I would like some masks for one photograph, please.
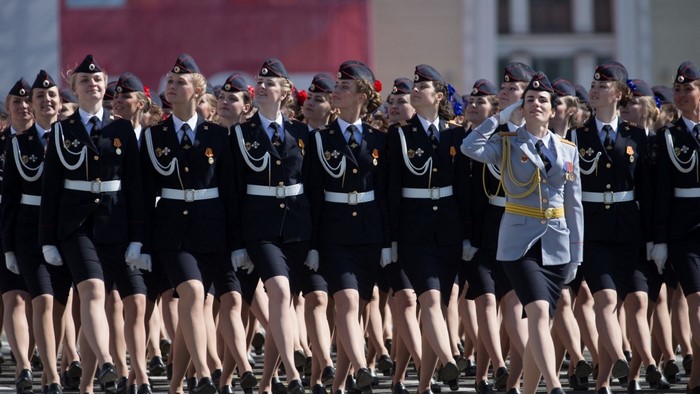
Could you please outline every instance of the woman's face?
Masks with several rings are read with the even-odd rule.
[[[36,88],[32,89],[32,99],[31,104],[32,110],[37,116],[50,117],[57,117],[61,108],[61,101],[58,87],[54,86],[48,89]]]
[[[192,82],[192,78],[190,74],[168,74],[165,91],[167,101],[173,105],[186,103],[193,98],[196,89]]]
[[[490,96],[470,96],[467,105],[465,113],[466,115],[466,120],[476,126],[481,124],[486,119],[494,113],[495,109],[489,99]]]
[[[262,105],[268,105],[281,104],[289,92],[283,92],[282,87],[280,83],[281,79],[274,77],[258,77],[256,81],[255,91],[254,95],[256,102]]]
[[[638,97],[633,97],[625,106],[620,108],[620,115],[623,120],[629,122],[634,123],[638,125],[643,125],[645,117],[646,117],[645,110]]]
[[[144,103],[140,101],[136,92],[127,92],[123,93],[116,93],[113,102],[113,112],[117,115],[125,119],[130,119],[140,110],[144,109]]]
[[[9,108],[11,123],[17,123],[19,124],[24,123],[32,119],[32,112],[31,114],[29,99],[26,97],[10,95],[9,102]],[[17,131],[23,131],[22,129]]]
[[[589,91],[589,103],[591,108],[596,109],[615,107],[622,97],[622,93],[617,89],[612,81],[598,81],[595,80],[591,83],[591,87]]]
[[[694,83],[679,84],[677,83],[673,85],[674,93],[674,102],[678,110],[680,110],[684,116],[689,117],[689,115],[700,110],[700,88]]]
[[[197,104],[196,110],[199,115],[206,120],[211,120],[211,119],[215,113],[215,108],[210,105],[208,99],[207,101],[206,95],[202,95],[199,100]]]
[[[525,95],[523,106],[523,115],[527,124],[542,125],[547,124],[554,115],[553,108],[551,102],[551,97],[550,93],[546,92],[529,90]]]
[[[414,83],[410,98],[411,105],[415,108],[437,108],[441,99],[445,96],[442,92],[437,92],[434,85],[433,81],[421,81]]]
[[[499,100],[498,105],[499,109],[503,109],[521,99],[524,92],[524,83],[520,82],[503,82],[501,85],[498,98]]]
[[[327,93],[320,93],[308,92],[308,96],[304,103],[301,110],[304,118],[311,120],[309,121],[324,122],[330,115],[332,110],[331,101],[331,94]]]
[[[93,73],[86,73],[78,72],[76,76],[74,88],[74,93],[76,94],[79,103],[84,102],[96,102],[102,100],[104,96],[107,84],[106,76],[103,72]]]
[[[410,101],[411,94],[390,94],[387,100],[388,119],[390,124],[396,123],[400,121],[406,121],[412,118],[415,113],[415,110]]]
[[[246,104],[244,100],[244,92],[227,92],[222,90],[219,95],[217,102],[217,113],[219,117],[231,121],[238,122],[244,114],[250,111],[250,103]]]
[[[332,94],[332,106],[339,109],[341,112],[345,109],[358,108],[356,107],[361,106],[366,96],[358,91],[357,81],[349,79],[342,79],[337,81],[335,88]]]

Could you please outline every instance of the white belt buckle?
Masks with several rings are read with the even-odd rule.
[[[279,199],[286,198],[286,189],[284,185],[277,185],[275,191],[275,197]]]
[[[99,194],[101,191],[101,180],[93,180],[95,181],[90,181],[90,192],[95,194]]]
[[[614,199],[614,192],[608,191],[604,192],[603,193],[603,202],[606,204],[612,204],[615,202]]]
[[[359,201],[359,197],[358,192],[355,191],[353,192],[348,193],[348,204],[351,205],[358,205]]]
[[[184,195],[184,201],[187,202],[194,202],[195,200],[195,189],[185,189],[184,191],[183,189]]]
[[[430,199],[435,200],[439,200],[441,197],[441,191],[439,187],[434,187],[429,189],[430,191]]]

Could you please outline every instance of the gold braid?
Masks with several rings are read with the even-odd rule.
[[[503,150],[501,168],[502,173],[499,186],[502,185],[505,194],[509,197],[517,199],[523,198],[533,193],[536,188],[539,188],[541,179],[540,170],[538,167],[537,170],[527,182],[519,182],[515,177],[512,171],[512,167],[510,165],[510,138],[504,136],[503,141]],[[511,193],[507,188],[503,180],[503,175],[506,169],[510,179],[517,187],[529,187],[525,192],[518,194]],[[540,198],[541,196],[541,190],[539,190]]]

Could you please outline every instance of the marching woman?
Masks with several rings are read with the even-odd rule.
[[[328,282],[328,289],[335,302],[338,355],[337,366],[338,372],[333,383],[333,392],[341,390],[351,366],[355,370],[357,387],[365,392],[371,391],[372,377],[365,360],[363,331],[359,321],[359,312],[371,299],[378,263],[389,264],[391,255],[386,206],[386,135],[362,122],[362,117],[378,108],[382,100],[375,88],[375,77],[365,65],[355,61],[347,61],[340,66],[336,85],[332,95],[333,106],[339,110],[338,119],[314,133],[310,150],[309,194],[312,206],[313,236],[307,264],[317,266]],[[381,361],[391,362],[388,355],[382,355]]]
[[[412,81],[407,78],[398,78],[394,80],[394,84],[391,92],[387,98],[387,114],[390,125],[402,121],[406,121],[412,118],[415,113],[415,109],[411,106],[410,99],[410,95],[412,88]]]
[[[72,72],[71,87],[78,98],[79,109],[67,119],[54,125],[51,140],[47,147],[42,184],[39,230],[39,239],[46,262],[54,266],[66,263],[78,290],[82,325],[81,346],[83,361],[83,373],[80,386],[81,392],[91,392],[95,368],[99,365],[98,382],[104,385],[112,384],[118,377],[109,352],[109,329],[104,308],[106,288],[110,289],[116,285],[124,299],[131,298],[135,308],[142,303],[146,290],[140,271],[128,268],[139,264],[144,231],[141,175],[137,159],[138,149],[133,127],[129,121],[115,118],[103,110],[102,103],[108,77],[89,54]],[[145,359],[132,361],[140,392],[151,392],[145,369]],[[143,308],[139,317],[143,320]]]
[[[621,120],[618,115],[619,108],[629,102],[630,90],[627,84],[627,71],[622,64],[610,61],[596,67],[589,95],[590,104],[596,115],[585,125],[571,132],[571,140],[578,146],[583,193],[582,198],[586,223],[584,253],[586,260],[583,266],[584,277],[593,295],[595,320],[598,333],[598,374],[596,388],[599,392],[609,392],[610,376],[617,378],[626,377],[631,371],[623,353],[621,329],[616,316],[618,300],[626,297],[642,245],[640,240],[651,240],[651,186],[647,153],[647,139],[644,130]],[[642,354],[646,367],[646,381],[655,386],[662,377],[652,357]],[[648,340],[648,331],[640,336]]]
[[[18,393],[31,392],[32,382],[32,372],[29,358],[33,352],[34,345],[31,333],[30,323],[32,317],[30,293],[26,284],[20,275],[20,269],[14,256],[5,254],[5,263],[0,269],[5,272],[0,273],[0,294],[2,294],[3,312],[3,327],[6,332],[9,345],[16,361],[15,385]],[[5,104],[10,116],[10,126],[0,132],[0,149],[4,152],[12,139],[17,135],[32,126],[33,120],[29,98],[31,87],[25,79],[21,78],[13,86],[8,93]],[[5,155],[0,158],[4,167]]]
[[[252,99],[246,81],[240,72],[233,72],[226,80],[222,86],[218,96],[216,110],[219,123],[224,127],[229,128],[246,120],[252,109]]]
[[[250,271],[254,268],[259,273],[269,297],[269,316],[275,316],[270,319],[266,333],[273,338],[287,374],[289,394],[301,394],[304,390],[299,374],[294,364],[294,346],[296,334],[291,306],[292,292],[299,290],[299,279],[309,271],[304,265],[308,253],[311,234],[311,218],[309,202],[304,190],[304,181],[308,170],[305,156],[310,134],[305,124],[282,117],[281,108],[291,101],[292,85],[284,65],[278,59],[268,58],[258,72],[254,94],[259,110],[247,121],[234,127],[230,134],[235,164],[233,178],[240,203],[237,210],[236,235],[236,248],[232,254],[233,268]],[[260,392],[270,391],[270,382],[267,376],[263,376]]]
[[[52,78],[42,69],[37,76],[30,90],[29,102],[35,115],[35,122],[32,127],[20,133],[8,144],[5,152],[6,164],[3,176],[3,197],[1,206],[3,246],[7,260],[15,259],[32,299],[33,330],[38,350],[46,366],[56,365],[57,353],[57,346],[63,333],[61,322],[71,286],[70,274],[65,266],[52,266],[45,263],[38,241],[39,210],[44,153],[52,124],[57,120],[61,102],[58,88]],[[60,378],[55,368],[43,368],[41,382],[45,392],[51,394],[61,393]]]
[[[580,182],[576,146],[548,130],[548,123],[554,115],[553,108],[554,92],[545,74],[536,73],[524,92],[524,103],[518,101],[487,120],[465,138],[461,151],[475,160],[500,165],[502,172],[501,183],[506,194],[506,207],[499,232],[497,256],[523,305],[528,317],[528,340],[524,357],[524,366],[536,366],[544,376],[547,389],[549,393],[563,393],[554,360],[554,351],[550,333],[550,320],[563,285],[572,279],[582,258],[583,215],[580,197]],[[498,124],[507,122],[515,108],[521,106],[525,124],[515,132],[494,133]],[[525,386],[535,392],[536,385],[526,380],[533,375],[526,373]]]
[[[678,68],[673,87],[675,105],[681,112],[681,117],[670,126],[657,132],[657,150],[654,225],[654,245],[651,255],[659,270],[663,270],[667,257],[676,272],[680,284],[687,298],[690,320],[692,353],[696,355],[700,354],[700,275],[699,267],[700,239],[700,211],[698,203],[700,196],[700,182],[697,177],[700,134],[700,70],[691,62],[684,62]],[[688,392],[700,394],[700,368],[693,366],[688,383]]]
[[[389,182],[388,189],[389,219],[392,243],[392,260],[400,262],[417,294],[421,309],[422,337],[422,357],[418,393],[430,392],[430,383],[438,361],[443,365],[440,377],[444,383],[454,383],[460,373],[452,353],[443,308],[447,304],[463,253],[472,246],[464,235],[465,229],[469,229],[469,224],[462,223],[460,216],[460,207],[467,209],[468,177],[458,177],[455,159],[464,133],[457,128],[447,130],[447,121],[453,118],[451,105],[447,97],[447,85],[442,76],[430,65],[416,65],[410,102],[417,112],[411,119],[391,126],[389,133]]]

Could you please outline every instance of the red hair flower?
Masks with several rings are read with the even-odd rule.
[[[254,97],[254,88],[248,84],[247,89],[252,100]]]
[[[308,97],[308,93],[304,90],[300,90],[302,91],[297,92],[296,97],[297,102],[299,106],[303,106]]]
[[[144,92],[146,96],[150,99],[151,97],[151,95],[149,87],[146,85],[144,85]]]
[[[375,80],[374,85],[375,91],[380,92],[382,91],[382,84],[380,80]]]

